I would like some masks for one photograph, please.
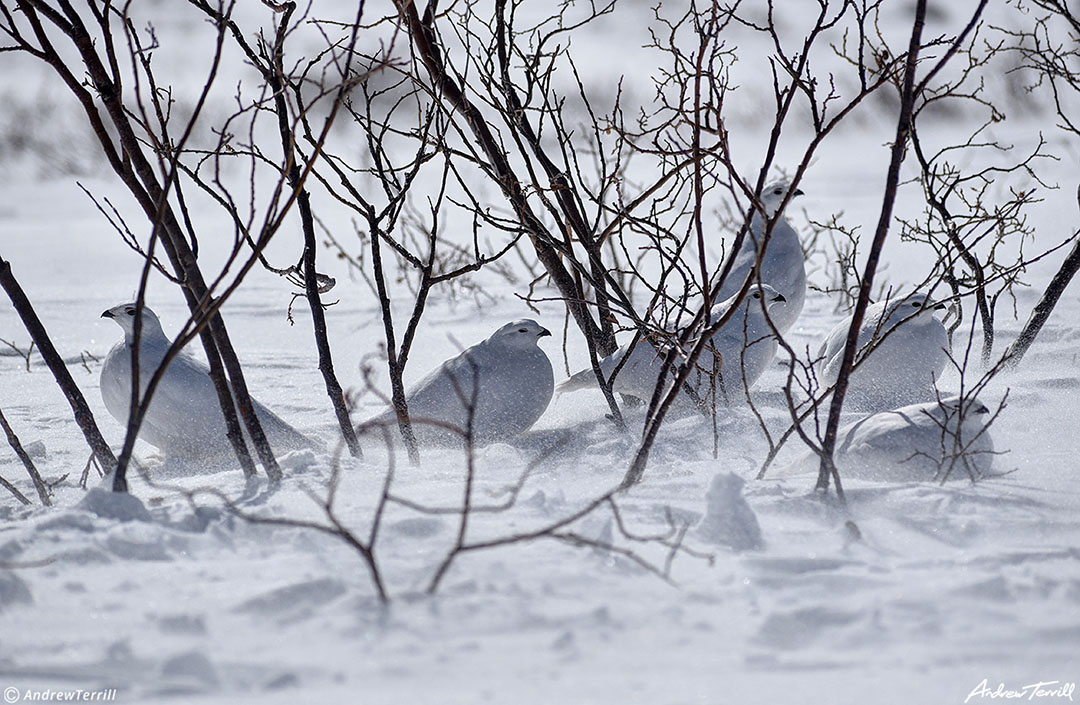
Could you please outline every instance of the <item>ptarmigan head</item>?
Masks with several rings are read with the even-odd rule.
[[[510,348],[519,349],[526,349],[535,348],[541,337],[551,336],[551,332],[532,319],[520,319],[507,323],[500,328],[488,339],[493,342],[497,342]]]
[[[767,284],[761,284],[760,289],[756,286],[752,287],[747,297],[748,301],[761,301],[763,298],[767,308],[771,310],[777,304],[785,303],[787,299],[775,289],[771,286]]]
[[[101,314],[101,318],[109,318],[116,322],[124,332],[126,340],[131,343],[134,338],[136,303],[126,303],[110,308]],[[144,305],[142,312],[142,328],[141,335],[144,340],[154,336],[165,336],[157,316],[149,307]]]
[[[928,295],[921,293],[915,293],[895,300],[889,303],[886,308],[886,318],[892,326],[904,320],[908,323],[929,323],[934,320],[934,314],[947,308],[944,303],[934,301]]]
[[[781,180],[772,183],[765,187],[760,196],[761,202],[765,209],[766,215],[771,219],[776,216],[781,204],[793,186],[786,180]],[[803,195],[803,191],[797,188],[795,188],[792,194],[792,198]]]
[[[957,395],[939,399],[936,406],[932,407],[930,413],[939,419],[943,416],[951,418],[959,414],[963,414],[965,424],[975,423],[981,426],[987,421],[986,417],[991,413],[990,409],[980,400],[972,398],[964,398]]]

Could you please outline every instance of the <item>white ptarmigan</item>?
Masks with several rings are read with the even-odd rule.
[[[843,477],[893,482],[977,479],[989,475],[996,452],[987,425],[991,418],[990,411],[981,401],[953,396],[942,400],[910,405],[893,410],[875,413],[841,428],[838,432],[834,460]],[[816,465],[817,455],[808,455],[799,466]]]
[[[169,364],[156,387],[149,407],[138,432],[138,437],[164,452],[169,462],[218,463],[233,460],[233,449],[226,435],[224,418],[207,366],[182,350]],[[102,313],[102,317],[112,319],[124,331],[124,339],[111,349],[103,363],[100,379],[100,390],[106,409],[124,427],[128,422],[132,383],[131,365],[135,323],[136,304],[129,303],[116,306]],[[157,316],[149,307],[143,306],[139,351],[139,376],[140,396],[144,394],[151,378],[164,359],[171,342],[164,332]],[[272,449],[278,453],[306,448],[317,448],[318,444],[306,437],[260,403],[252,399],[256,414]]]
[[[943,324],[933,314],[946,308],[923,294],[916,293],[871,305],[867,308],[858,336],[857,367],[850,376],[846,399],[853,407],[868,411],[882,410],[935,399],[935,383],[948,364],[948,336]],[[823,389],[836,383],[851,320],[850,316],[833,328],[819,350],[816,364]]]
[[[761,193],[760,200],[768,219],[774,223],[761,265],[761,281],[770,285],[785,298],[787,304],[774,315],[770,314],[778,330],[783,334],[793,326],[802,311],[806,295],[807,283],[804,252],[798,235],[778,209],[792,187],[787,181],[778,181],[767,186]],[[760,211],[754,211],[749,230],[738,252],[734,254],[734,263],[718,295],[718,299],[725,300],[738,292],[758,257],[757,248],[762,239],[763,219]],[[804,194],[801,190],[795,188],[791,198]]]
[[[441,364],[406,392],[408,412],[416,438],[425,443],[461,443],[469,418],[468,408],[472,406],[473,440],[478,446],[507,441],[527,430],[541,417],[553,397],[554,373],[548,357],[537,345],[540,338],[552,335],[533,319],[519,319],[503,325],[488,338]],[[388,409],[362,426],[369,426],[373,423],[391,423],[397,418],[393,409]]]
[[[710,348],[706,348],[687,381],[702,401],[711,389],[713,359],[719,358],[719,380],[723,383],[717,397],[724,403],[738,402],[743,396],[743,379],[752,386],[775,357],[778,344],[765,318],[762,306],[763,298],[771,317],[775,318],[784,309],[786,298],[766,283],[760,290],[754,286],[744,299],[739,311],[712,336]],[[608,380],[629,351],[630,357],[619,369],[612,386],[613,391],[646,400],[651,399],[665,358],[649,340],[643,339],[632,347],[625,345],[598,362],[601,370]],[[576,373],[559,385],[558,392],[564,393],[596,386],[596,377],[591,367]],[[709,322],[717,322],[735,302],[733,297],[712,308]],[[670,377],[674,380],[674,365]]]

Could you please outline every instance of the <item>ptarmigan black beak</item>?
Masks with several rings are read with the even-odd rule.
[[[946,304],[941,302],[940,302],[933,306],[933,310],[937,311],[942,310],[946,310],[947,308]]]
[[[778,292],[773,300],[775,302],[785,302],[788,300],[781,294],[779,293]]]
[[[114,318],[114,315],[108,309],[101,314],[102,319],[103,318]]]
[[[798,188],[794,191],[793,196],[799,196],[804,195],[804,193],[800,188],[799,190]]]
[[[545,328],[541,328],[540,332],[538,334],[538,338],[543,337],[550,336],[552,335],[550,331]]]

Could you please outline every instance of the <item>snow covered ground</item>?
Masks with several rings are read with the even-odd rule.
[[[0,687],[14,702],[29,692],[116,689],[116,702],[760,703],[986,703],[997,688],[1080,681],[1080,484],[1078,473],[1080,290],[1072,286],[1019,369],[997,377],[981,398],[991,406],[1008,392],[1008,406],[992,429],[1003,477],[977,482],[891,484],[848,481],[846,508],[813,492],[814,477],[775,472],[753,481],[766,447],[756,421],[744,408],[720,419],[718,458],[705,423],[686,418],[663,431],[642,484],[618,500],[625,526],[642,536],[690,525],[684,544],[706,557],[677,555],[667,581],[621,556],[545,539],[470,553],[457,559],[434,597],[424,591],[458,530],[457,518],[390,506],[375,551],[392,603],[380,606],[363,560],[342,540],[308,529],[250,523],[224,509],[207,489],[234,497],[245,512],[271,517],[325,521],[309,494],[324,495],[332,461],[328,454],[288,456],[281,489],[246,491],[239,471],[133,481],[132,490],[150,514],[126,522],[86,508],[77,480],[88,453],[61,392],[37,354],[30,363],[0,350],[0,405],[24,443],[42,440],[47,452],[37,466],[55,486],[55,508],[25,507],[0,492]],[[34,166],[12,162],[0,205],[0,246],[86,395],[109,442],[120,445],[124,430],[106,412],[97,390],[100,361],[121,334],[100,312],[133,296],[140,265],[69,176],[39,178]],[[336,426],[319,377],[308,315],[298,303],[293,326],[284,317],[293,290],[280,278],[256,269],[224,310],[253,394],[305,432],[333,440]],[[511,511],[476,516],[469,539],[524,533],[570,514],[620,481],[636,445],[610,428],[601,395],[584,392],[554,400],[537,431],[570,440],[531,474]],[[887,126],[824,151],[802,185],[807,194],[796,206],[817,218],[836,211],[867,229],[875,221],[888,147]],[[530,314],[503,278],[481,273],[492,299],[433,299],[406,378],[415,379],[462,346],[483,338],[505,321]],[[378,350],[382,334],[378,308],[367,287],[340,270],[328,321],[339,375],[347,387],[361,387],[360,364]],[[429,453],[418,469],[398,458],[394,493],[435,507],[460,506],[465,465],[459,453]],[[368,444],[364,461],[344,463],[336,514],[356,532],[366,533],[387,464],[387,450]],[[1056,178],[1065,186],[1032,211],[1037,244],[1053,243],[1079,222],[1072,197],[1076,149],[1059,140]],[[478,503],[499,503],[539,449],[495,445],[477,452]],[[744,477],[743,495],[712,493],[714,516],[741,516],[732,529],[744,537],[760,528],[761,547],[738,551],[715,542],[722,531],[695,528],[716,475]],[[1061,254],[1033,269],[1018,299],[1019,321],[1000,313],[999,346],[1012,341]],[[839,318],[831,301],[813,293],[791,339],[814,346]],[[157,279],[149,299],[171,334],[185,315],[180,295]],[[902,284],[919,278],[921,252],[899,242],[891,249],[889,279]],[[599,510],[573,527],[586,538],[616,538],[610,511]],[[778,367],[760,381],[769,428],[781,428],[784,412],[767,392],[783,381]],[[13,452],[0,447],[0,473],[31,497],[33,490]],[[11,307],[0,306],[0,337],[25,347],[29,339]],[[97,174],[80,179],[89,190],[125,202],[115,183]],[[564,314],[554,302],[541,306],[540,322],[560,332]],[[541,342],[563,378],[559,332]],[[575,370],[587,355],[571,329],[568,355]],[[1031,119],[1004,123],[1022,140],[1040,123]],[[662,568],[668,555],[652,546],[630,546]],[[323,203],[323,217],[345,230],[348,216]],[[355,416],[362,419],[381,407],[367,396]],[[947,375],[940,386],[955,390],[956,375]]]

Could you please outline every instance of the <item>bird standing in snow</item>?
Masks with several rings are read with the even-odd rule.
[[[804,254],[799,236],[778,210],[792,187],[787,181],[778,181],[766,187],[760,195],[761,204],[769,221],[774,223],[761,263],[761,281],[770,285],[786,299],[786,305],[770,316],[778,330],[783,333],[790,329],[800,315],[805,300],[807,284]],[[755,211],[751,220],[749,231],[740,248],[734,255],[734,263],[718,295],[721,300],[729,298],[738,292],[758,258],[758,247],[762,240],[764,223],[761,212]],[[795,189],[792,193],[792,198],[803,194],[802,190]]]
[[[933,314],[946,306],[933,302],[926,295],[917,293],[900,298],[877,303],[867,307],[858,336],[857,366],[850,375],[846,399],[862,410],[882,410],[935,398],[935,383],[948,363],[948,336],[942,323]],[[819,350],[816,364],[823,388],[836,383],[851,321],[849,317],[833,328]]]
[[[409,415],[416,438],[427,443],[460,442],[469,420],[469,406],[473,406],[472,421],[474,443],[481,445],[507,441],[530,428],[545,411],[553,395],[554,375],[550,361],[538,344],[539,339],[552,334],[532,319],[521,319],[505,324],[486,339],[443,363],[418,382],[406,395]],[[393,409],[388,409],[367,423],[391,423],[397,417]]]
[[[987,428],[991,411],[978,400],[955,396],[938,401],[909,405],[893,410],[876,413],[839,429],[834,456],[835,463],[845,477],[894,482],[954,479],[976,479],[988,475],[994,459],[994,445]]]
[[[199,463],[227,461],[233,456],[217,394],[206,365],[181,351],[169,364],[157,385],[137,436],[163,451],[171,463],[194,461]],[[102,313],[102,317],[113,319],[124,332],[124,340],[113,347],[105,359],[100,376],[100,390],[107,410],[122,426],[128,423],[132,384],[132,354],[137,305],[130,303],[116,306]],[[143,306],[139,351],[139,374],[140,396],[144,395],[151,378],[163,361],[171,343],[163,331],[159,319],[149,307]],[[292,427],[260,403],[252,399],[253,406],[272,449],[277,452],[316,447],[315,443]]]
[[[720,397],[728,403],[742,398],[744,376],[748,386],[752,385],[763,373],[775,356],[778,344],[765,318],[762,301],[768,309],[770,317],[780,315],[786,303],[785,297],[767,283],[760,288],[752,287],[738,312],[712,336],[710,348],[706,348],[697,363],[697,369],[687,381],[702,399],[711,388],[712,360],[719,360]],[[613,392],[630,395],[645,400],[651,399],[663,365],[664,355],[648,339],[642,339],[632,349],[626,344],[598,363],[607,380],[619,368],[612,385]],[[559,385],[558,392],[563,393],[592,387],[597,383],[592,367],[576,373]],[[734,303],[733,297],[713,307],[709,323],[718,321]],[[630,358],[618,368],[629,351]],[[670,374],[674,380],[674,365]]]

